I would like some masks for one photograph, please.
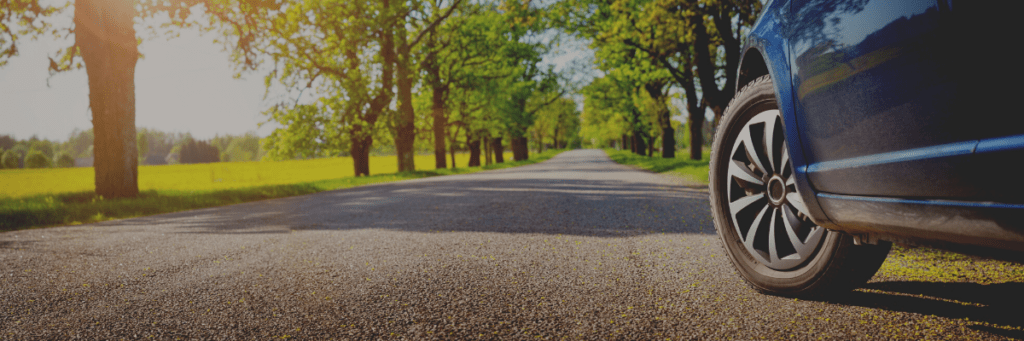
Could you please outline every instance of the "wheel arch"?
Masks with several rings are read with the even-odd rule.
[[[783,123],[787,133],[786,138],[794,168],[797,188],[807,207],[813,221],[821,226],[832,229],[839,229],[825,213],[818,201],[815,190],[809,179],[807,171],[808,161],[805,155],[800,132],[802,130],[796,116],[792,74],[789,50],[789,41],[782,32],[784,31],[782,17],[786,16],[788,2],[773,1],[765,9],[748,35],[740,60],[740,64],[737,70],[737,93],[745,85],[761,76],[769,75],[772,79],[777,101],[783,118]]]
[[[745,85],[762,76],[770,74],[765,59],[758,49],[754,48],[748,48],[743,54],[737,76],[737,92]]]

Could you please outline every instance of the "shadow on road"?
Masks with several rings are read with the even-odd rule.
[[[510,233],[540,233],[597,236],[622,236],[655,233],[714,233],[706,192],[676,184],[639,183],[616,180],[547,179],[535,172],[519,172],[497,177],[464,177],[456,176],[376,185],[288,198],[108,222],[101,225],[140,226],[168,226],[185,233],[283,233],[298,229],[334,230],[377,229],[428,232],[466,231]]]
[[[878,282],[867,284],[860,289],[831,302],[841,304],[939,316],[954,319],[982,322],[1000,326],[971,325],[970,328],[1017,339],[1024,339],[1024,312],[1021,308],[1024,304],[1024,283],[1013,282],[987,285],[971,283],[917,282]]]

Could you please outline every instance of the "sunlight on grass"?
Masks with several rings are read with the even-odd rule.
[[[468,154],[456,155],[456,162],[464,167],[456,169],[435,169],[433,155],[417,156],[418,172],[396,173],[396,157],[374,157],[371,163],[371,177],[354,177],[351,158],[314,159],[277,162],[247,162],[140,167],[140,196],[132,199],[106,199],[95,194],[92,186],[93,168],[25,170],[0,171],[0,188],[4,188],[0,200],[0,231],[57,225],[71,225],[171,212],[313,193],[365,185],[444,175],[470,173],[484,170],[506,168],[535,163],[549,159],[561,151],[553,150],[531,156],[529,160],[469,168],[464,166],[468,161]]]
[[[972,256],[924,247],[907,247],[894,245],[888,257],[876,275],[874,280],[903,281],[955,282],[973,282],[983,284],[1014,282],[1024,282],[1024,264]]]
[[[244,188],[260,186],[290,184],[342,178],[355,176],[351,157],[330,158],[273,162],[225,162],[221,163],[144,166],[139,166],[139,183],[140,191],[160,190],[201,191]],[[0,171],[0,198],[18,198],[38,195],[90,191],[94,190],[94,170],[90,166],[80,168],[22,169]],[[398,160],[393,156],[377,156],[370,159],[370,175],[396,173]],[[418,155],[415,159],[417,170],[436,170],[434,155]],[[456,164],[464,167],[468,164],[469,154],[456,154]],[[506,153],[505,159],[512,160],[512,153]]]
[[[703,152],[702,160],[690,160],[688,151],[684,150],[677,151],[676,158],[670,159],[661,158],[660,156],[649,157],[635,154],[631,152],[612,149],[604,149],[611,159],[616,162],[622,164],[636,166],[643,169],[658,173],[669,173],[683,178],[692,181],[704,184],[708,184],[708,176],[710,153],[710,149],[706,148]]]

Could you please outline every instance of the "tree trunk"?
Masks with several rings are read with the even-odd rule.
[[[554,149],[560,149],[558,137],[558,127],[557,124],[553,132],[553,137],[552,135],[553,141]]]
[[[651,157],[653,157],[654,149],[654,139],[655,138],[651,137],[648,142],[648,152],[646,156]]]
[[[662,127],[662,158],[675,158],[675,132],[673,127],[669,124]],[[667,111],[665,114],[667,120],[670,115]]]
[[[75,4],[74,21],[76,26],[75,39],[85,65],[88,77],[90,106],[94,128],[94,161],[96,193],[107,198],[137,197],[138,193],[138,154],[136,142],[134,73],[139,54],[133,22],[136,15],[134,2],[118,1],[80,0]]]
[[[473,167],[480,166],[481,141],[479,137],[467,137],[467,141],[466,143],[470,153],[468,167]]]
[[[634,153],[641,155],[647,155],[647,142],[645,139],[647,134],[642,130],[638,129],[634,131],[633,137]]]
[[[453,137],[453,141],[449,144],[450,148],[450,153],[452,168],[457,168],[456,163],[455,157],[456,153],[456,144]]]
[[[435,165],[437,169],[442,169],[447,168],[445,156],[445,141],[447,137],[446,129],[447,123],[447,117],[445,117],[443,108],[444,104],[438,89],[435,88],[434,92],[433,101],[434,101],[432,110],[433,122],[434,148],[435,160]]]
[[[504,159],[503,155],[504,151],[503,147],[502,142],[503,137],[492,138],[492,149],[494,153],[496,163],[503,163]]]
[[[629,146],[628,141],[629,138],[627,134],[623,134],[621,139],[622,149],[623,150],[627,150],[625,149],[630,148],[630,144]]]
[[[491,139],[487,133],[483,137],[481,142],[483,146],[483,152],[485,160],[485,165],[492,165],[492,156]]]
[[[643,86],[655,104],[657,121],[661,132],[661,137],[662,145],[661,152],[663,158],[675,158],[675,149],[674,130],[671,125],[671,112],[668,108],[665,102],[665,96],[664,92],[665,82],[649,82]]]
[[[415,171],[414,156],[415,128],[414,123],[415,115],[412,103],[412,95],[411,91],[413,83],[410,67],[411,59],[410,47],[408,45],[404,23],[398,23],[395,34],[398,40],[397,81],[399,108],[396,118],[396,133],[395,139],[398,168],[398,172],[408,172]]]
[[[436,65],[434,60],[427,60],[423,64],[428,76],[427,78],[430,84],[432,91],[432,110],[435,164],[435,168],[440,169],[447,168],[445,157],[445,144],[447,136],[446,130],[448,122],[444,111],[446,86],[443,85],[440,78],[440,68]],[[452,166],[455,167],[453,160]]]
[[[720,46],[724,48],[726,64],[724,70],[736,70],[739,64],[741,44],[739,39],[734,36],[729,22],[730,18],[723,18],[719,15],[711,15],[717,26],[725,23],[726,27],[717,27],[721,45],[711,44],[712,38],[705,25],[701,22],[696,22],[694,28],[695,46],[700,47],[695,49],[694,56],[704,101],[713,110],[715,117],[715,122],[720,122],[725,108],[735,94],[736,72],[726,72],[726,81],[720,90],[715,75],[719,69],[715,62],[716,54],[711,53]]]
[[[528,159],[528,153],[529,155],[528,146],[528,140],[525,136],[523,137],[513,137],[511,143],[513,155],[515,161],[522,161]]]
[[[369,152],[372,145],[372,137],[368,136],[362,138],[356,137],[352,137],[351,142],[350,153],[353,159],[354,169],[356,176],[369,176]]]
[[[690,158],[693,160],[702,160],[702,152],[703,136],[702,129],[704,121],[703,116],[695,117],[694,113],[691,113],[688,123],[690,134]]]

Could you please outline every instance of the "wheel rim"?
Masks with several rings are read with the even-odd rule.
[[[728,196],[730,217],[738,235],[748,253],[769,268],[780,270],[789,270],[799,267],[815,254],[826,229],[814,224],[808,217],[807,209],[795,188],[795,181],[782,126],[781,116],[779,110],[768,110],[758,114],[745,124],[734,144],[728,162]]]

